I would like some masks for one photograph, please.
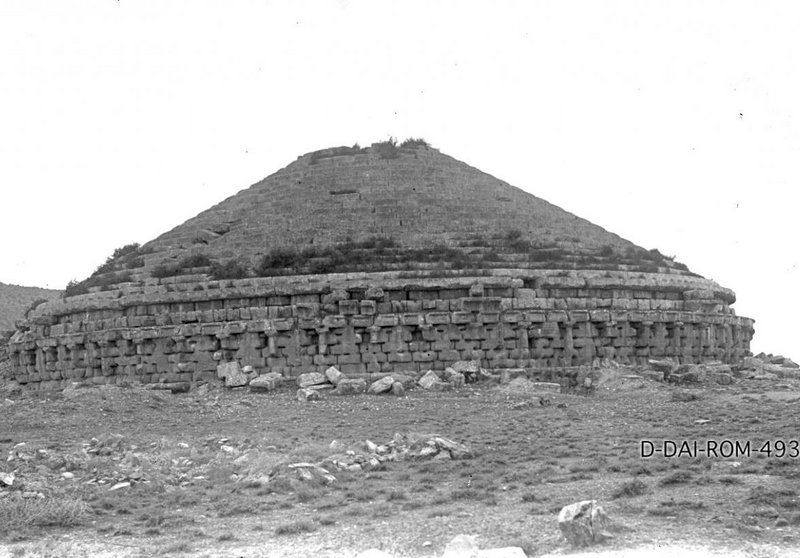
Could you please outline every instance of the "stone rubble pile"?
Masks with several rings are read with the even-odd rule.
[[[314,483],[331,484],[337,479],[330,471],[341,471],[358,472],[367,471],[380,467],[382,463],[409,460],[431,460],[435,461],[467,459],[473,454],[467,446],[437,435],[424,436],[396,433],[390,442],[378,445],[367,439],[355,449],[347,449],[331,455],[317,463],[301,462],[277,466],[269,473],[268,482],[273,482],[279,478],[291,478]],[[343,449],[341,443],[334,441],[331,445],[331,449]]]
[[[480,367],[478,361],[459,361],[441,371],[429,370],[422,374],[416,372],[375,374],[370,384],[363,378],[349,378],[334,366],[329,367],[324,373],[312,372],[301,374],[295,379],[298,390],[296,396],[299,401],[313,401],[320,399],[320,392],[328,390],[334,395],[351,395],[365,393],[375,395],[389,393],[402,398],[407,390],[418,387],[431,391],[447,391],[463,387],[468,383],[492,376]],[[274,391],[291,381],[275,372],[254,376],[238,368],[237,362],[229,362],[219,366],[218,377],[225,380],[226,387],[240,387],[248,384],[252,391],[263,392]]]
[[[701,364],[680,364],[671,359],[649,360],[647,369],[637,371],[638,375],[657,381],[664,381],[675,384],[708,384],[729,385],[735,382],[736,378],[763,380],[773,380],[791,378],[800,378],[800,366],[787,357],[761,354],[754,356],[744,357],[740,366],[734,367],[725,363],[713,361]]]
[[[330,456],[324,462],[339,470],[357,471],[376,467],[385,462],[400,461],[416,459],[449,460],[465,459],[471,456],[471,451],[464,445],[440,436],[421,437],[396,433],[391,441],[385,444],[378,445],[369,440],[365,441],[361,453],[354,450]]]
[[[791,359],[780,355],[768,355],[760,353],[753,357],[744,357],[741,367],[745,378],[761,380],[768,380],[800,378],[800,366]]]
[[[197,447],[181,442],[177,446],[152,444],[146,449],[130,444],[124,436],[115,433],[81,443],[81,450],[65,451],[33,447],[22,441],[10,449],[0,472],[0,498],[13,494],[26,498],[46,498],[75,483],[114,491],[140,484],[183,487],[207,480],[208,471],[222,464],[232,464],[235,471],[240,468],[253,450],[244,446],[238,447],[225,438],[207,440],[203,447]]]

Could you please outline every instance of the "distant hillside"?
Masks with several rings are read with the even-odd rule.
[[[26,287],[14,285],[10,285],[0,282],[0,331],[13,329],[15,321],[19,320],[24,318],[26,312],[34,301],[38,299],[52,299],[58,297],[62,292],[58,290],[46,289],[34,287]]]

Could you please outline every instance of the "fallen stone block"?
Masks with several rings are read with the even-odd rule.
[[[300,388],[297,392],[296,396],[299,401],[316,401],[320,399],[320,396],[318,391],[306,388]]]
[[[679,370],[680,365],[674,361],[669,359],[650,359],[648,362],[649,367],[654,371],[661,373],[662,380],[666,378],[671,374]]]
[[[248,377],[242,370],[238,362],[236,360],[231,362],[221,362],[217,367],[217,377],[225,380],[225,387],[239,387],[247,385],[249,381]]]
[[[317,391],[332,390],[336,388],[332,384],[326,383],[325,384],[321,384],[311,385],[304,389],[309,389]]]
[[[466,379],[463,373],[458,372],[453,369],[448,367],[442,373],[442,379],[447,382],[451,384],[455,388],[460,388],[464,386],[466,382]]]
[[[392,373],[391,376],[395,382],[401,383],[405,389],[409,389],[414,387],[417,383],[416,374],[396,373]]]
[[[441,379],[433,370],[430,370],[420,378],[418,382],[420,386],[424,389],[432,389],[433,386],[438,383],[443,383]]]
[[[466,382],[471,383],[477,381],[485,375],[480,367],[479,361],[474,360],[469,361],[457,361],[449,367],[455,371],[461,373],[465,376]]]
[[[781,355],[777,355],[773,356],[770,356],[766,359],[769,364],[779,365],[786,368],[793,368],[795,369],[800,368],[800,366],[789,358]]]
[[[455,460],[467,458],[472,455],[471,450],[463,444],[458,443],[449,439],[436,436],[431,439],[440,452],[445,452],[449,454],[449,457]]]
[[[730,385],[735,382],[732,374],[724,373],[713,373],[710,377],[714,382],[720,385]]]
[[[711,362],[700,365],[706,372],[708,374],[718,373],[722,373],[731,374],[732,370],[730,365],[719,362]]]
[[[347,395],[360,394],[365,392],[367,388],[365,379],[357,378],[359,379],[342,379],[332,393],[336,395]]]
[[[367,391],[370,394],[380,394],[392,390],[392,387],[395,382],[392,376],[387,376],[372,383],[369,387]]]
[[[478,553],[477,536],[475,535],[471,535],[459,534],[452,539],[447,545],[441,558],[472,558]]]
[[[284,379],[281,374],[275,372],[271,372],[259,376],[250,381],[249,386],[253,391],[264,391],[266,392],[275,390],[282,384]]]
[[[345,378],[344,374],[335,367],[331,365],[325,372],[325,376],[328,381],[335,386],[338,385],[339,381]]]
[[[462,535],[455,536],[446,547],[442,558],[526,558],[526,554],[521,547],[513,547],[482,549],[478,548],[477,541],[478,536],[474,535]]]
[[[609,520],[602,507],[597,505],[594,499],[574,503],[564,507],[559,514],[558,519],[559,528],[572,546],[585,546],[601,542],[612,537],[606,531]]]
[[[242,367],[242,373],[244,373],[248,379],[250,381],[258,376],[259,374],[257,373],[252,365],[247,365]]]
[[[748,356],[743,358],[740,366],[742,370],[755,370],[759,368],[763,365],[763,361],[755,357]]]
[[[405,388],[404,388],[402,383],[398,382],[393,382],[391,390],[393,395],[397,397],[403,397],[405,394]]]
[[[324,374],[319,373],[315,372],[300,374],[297,378],[296,383],[301,388],[305,388],[309,386],[321,384],[328,383],[328,380]]]
[[[703,365],[690,364],[680,366],[679,372],[682,376],[682,383],[701,383],[707,380],[707,370]]]
[[[288,464],[284,470],[278,469],[273,472],[270,478],[271,482],[276,476],[280,476],[287,472],[291,474],[293,472],[295,477],[302,481],[313,482],[321,482],[325,484],[331,484],[337,480],[335,476],[331,474],[328,470],[316,464],[303,462]]]
[[[751,372],[745,377],[748,379],[756,380],[773,381],[778,380],[779,376],[775,374],[769,373],[765,373]]]

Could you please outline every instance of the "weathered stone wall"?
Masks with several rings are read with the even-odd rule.
[[[133,381],[148,383],[196,383],[214,380],[219,360],[236,360],[261,372],[274,371],[289,377],[334,366],[352,377],[383,372],[441,369],[456,361],[478,359],[485,368],[544,368],[590,364],[597,359],[612,359],[626,363],[670,356],[686,363],[716,360],[735,363],[748,354],[754,321],[735,316],[729,305],[735,300],[732,292],[706,280],[692,277],[649,274],[500,270],[483,277],[405,277],[400,273],[366,273],[203,282],[201,277],[184,277],[149,281],[146,285],[43,304],[8,344],[13,376],[20,384],[55,390],[68,381],[85,380],[100,384]]]

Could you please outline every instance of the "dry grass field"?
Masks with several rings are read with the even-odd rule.
[[[798,380],[739,380],[733,385],[687,389],[631,377],[632,369],[613,369],[604,374],[604,381],[592,395],[536,394],[522,382],[503,385],[480,382],[452,392],[407,391],[407,396],[325,396],[318,402],[297,402],[291,388],[263,395],[235,389],[177,394],[134,387],[87,388],[48,396],[15,393],[0,401],[0,473],[14,476],[11,486],[0,486],[0,556],[351,556],[373,547],[397,556],[440,556],[448,542],[458,533],[477,534],[480,547],[520,546],[530,556],[574,553],[557,528],[557,514],[563,506],[582,499],[597,499],[614,521],[613,539],[594,549],[615,551],[669,543],[756,556],[787,556],[800,545],[800,459],[789,457],[800,434],[796,412],[800,395]],[[331,471],[337,478],[331,483],[272,474],[295,462],[319,462],[335,452],[365,452],[365,440],[385,445],[397,434],[416,435],[437,434],[468,446],[472,453],[464,459],[414,459],[386,461],[360,471]],[[641,457],[641,441],[731,442],[750,443],[750,454],[731,457]],[[758,452],[768,440],[773,454]],[[778,457],[780,441],[785,442],[784,457]]]

